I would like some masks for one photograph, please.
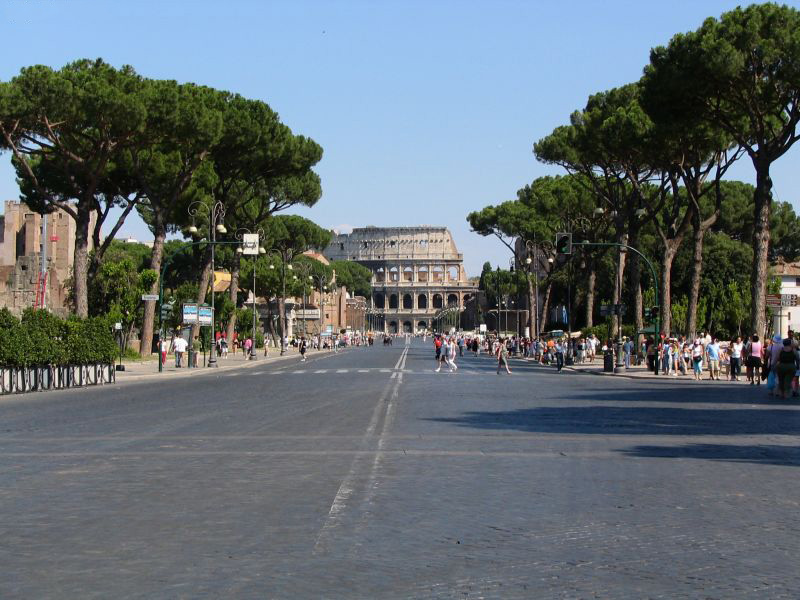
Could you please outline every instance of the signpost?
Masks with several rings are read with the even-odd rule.
[[[214,308],[207,305],[200,305],[199,307],[195,307],[198,309],[197,316],[197,321],[200,326],[212,326]],[[215,340],[212,339],[213,344]]]
[[[182,313],[183,317],[182,321],[184,325],[190,325],[194,324],[198,322],[198,305],[195,303],[185,303],[183,306],[183,311]]]
[[[160,299],[159,298],[158,294],[142,294],[141,299],[143,301],[157,301]]]

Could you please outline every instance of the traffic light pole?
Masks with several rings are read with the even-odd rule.
[[[616,247],[632,251],[642,258],[649,268],[653,281],[655,296],[655,302],[656,306],[660,306],[659,301],[659,291],[657,274],[652,264],[644,254],[637,249],[631,246],[625,244],[608,242],[603,243],[579,242],[574,242],[570,245],[576,246],[597,247]],[[660,317],[657,313],[655,317],[656,331],[656,346],[658,349],[658,338],[660,335]],[[658,374],[658,369],[659,361],[657,356],[655,367],[655,374]],[[621,314],[620,321],[621,323]]]

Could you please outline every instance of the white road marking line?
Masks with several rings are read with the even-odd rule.
[[[312,554],[316,554],[322,550],[325,542],[335,528],[339,527],[339,521],[353,493],[361,459],[371,453],[364,447],[353,459],[349,472],[343,480],[335,496],[326,519],[317,536]],[[393,387],[393,383],[387,383],[373,410],[372,417],[362,438],[362,446],[365,446],[367,441],[375,432],[386,399]]]
[[[317,369],[319,370],[315,370],[314,373],[320,374],[323,373],[327,373],[328,369]]]
[[[295,370],[291,372],[294,374],[301,374],[306,373],[306,370]]]
[[[347,373],[350,371],[347,369],[340,369],[336,370],[336,373]]]
[[[393,372],[390,377],[390,379],[395,379],[397,375],[397,372]]]
[[[356,372],[361,373],[368,373],[369,371],[369,369],[360,369]]]

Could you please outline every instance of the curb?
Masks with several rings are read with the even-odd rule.
[[[197,375],[210,375],[216,373],[224,372],[270,365],[276,362],[281,362],[293,359],[299,360],[300,355],[298,354],[287,354],[283,356],[274,356],[267,358],[262,357],[254,361],[248,360],[241,361],[240,364],[220,366],[212,370],[207,367],[187,368],[181,371],[170,371],[165,376],[166,371],[160,373],[157,371],[127,375],[122,378],[118,377],[114,383],[119,384],[141,382],[155,378],[165,379],[180,378]],[[344,349],[337,353],[327,352],[320,359],[350,351],[353,349]],[[315,355],[308,355],[312,360]],[[157,361],[156,360],[155,365],[157,369]]]

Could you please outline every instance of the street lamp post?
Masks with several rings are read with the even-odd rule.
[[[259,254],[266,254],[266,250],[260,245],[260,240],[265,236],[262,227],[252,231],[246,228],[239,228],[235,235],[238,240],[243,240],[243,244],[236,249],[238,254],[251,255],[254,257],[252,267],[253,271],[252,294],[253,295],[252,308],[253,315],[252,322],[252,341],[249,359],[254,361],[257,357],[256,350],[256,260]]]
[[[319,336],[319,343],[318,350],[322,349],[322,336],[324,324],[324,318],[325,296],[328,291],[328,285],[327,276],[323,274],[313,275],[309,276],[318,284],[320,295],[320,306],[318,334]]]
[[[206,213],[209,220],[209,228],[211,243],[211,311],[212,315],[211,332],[211,347],[210,349],[208,367],[217,368],[216,351],[216,326],[214,280],[215,280],[215,255],[216,233],[226,234],[227,231],[224,225],[225,207],[223,203],[218,201],[211,205],[203,203],[202,201],[194,201],[189,206],[187,211],[190,216],[194,217],[199,213]],[[199,232],[194,224],[189,229],[190,233],[195,234]]]

